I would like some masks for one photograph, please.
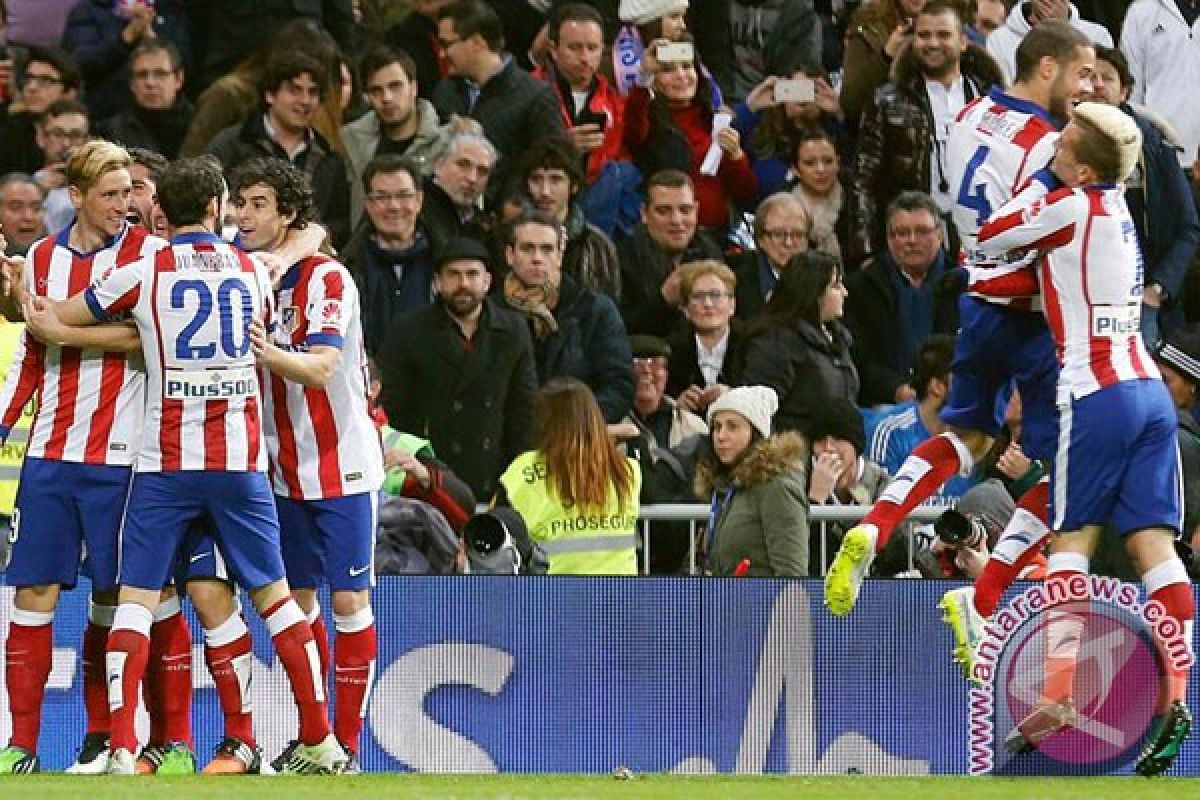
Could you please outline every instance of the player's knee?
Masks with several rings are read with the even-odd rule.
[[[61,587],[57,584],[48,584],[46,585],[17,587],[14,597],[14,606],[24,611],[47,613],[55,611]]]
[[[357,613],[370,605],[370,590],[342,590],[332,592],[332,600],[334,615],[347,616]]]
[[[187,590],[202,626],[207,629],[213,629],[229,619],[237,610],[236,597],[229,586],[219,581],[189,581]]]
[[[91,596],[93,604],[104,606],[116,606],[118,603],[118,592],[115,588],[111,590],[94,590]]]

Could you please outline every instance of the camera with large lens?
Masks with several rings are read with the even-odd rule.
[[[982,522],[974,517],[969,517],[956,510],[950,509],[942,513],[934,524],[934,530],[939,539],[948,547],[977,549],[980,543],[986,540],[987,533]]]

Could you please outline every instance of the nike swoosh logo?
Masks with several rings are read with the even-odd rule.
[[[191,556],[190,563],[193,563],[212,554],[208,552],[204,552],[206,553],[202,553],[195,555]]]
[[[369,565],[358,568],[350,568],[349,573],[351,577],[356,577],[363,574],[369,569]]]

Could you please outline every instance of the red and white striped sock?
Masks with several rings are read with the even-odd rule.
[[[985,618],[992,617],[1003,594],[1028,566],[1040,556],[1050,532],[1048,524],[1049,479],[1043,479],[1028,490],[1018,501],[1016,510],[993,549],[984,569],[975,581],[974,601],[976,610]]]
[[[330,732],[326,703],[326,695],[321,679],[319,654],[309,625],[302,611],[292,598],[288,597],[280,601],[263,612],[262,616],[271,634],[276,651],[289,677],[299,714],[299,738],[305,745],[319,744]]]
[[[1193,587],[1182,561],[1177,558],[1170,558],[1147,571],[1143,576],[1143,582],[1150,600],[1160,603],[1167,616],[1176,623],[1177,635],[1165,640],[1158,633],[1170,633],[1161,622],[1155,632],[1162,653],[1167,675],[1167,691],[1163,692],[1158,711],[1163,711],[1173,701],[1186,702],[1189,665],[1194,657],[1193,633],[1195,610]]]
[[[181,612],[179,597],[172,597],[160,604],[154,613],[154,621],[150,633],[150,648],[146,675],[145,698],[151,724],[149,744],[165,744],[169,742],[182,742],[192,747],[191,709],[192,701],[192,655],[190,630]]]
[[[930,497],[948,480],[956,474],[968,474],[975,464],[969,449],[955,433],[945,432],[924,441],[913,450],[863,521],[877,527],[876,550],[881,553],[894,530],[914,508]]]
[[[236,613],[216,628],[205,630],[205,660],[216,687],[224,721],[225,735],[235,737],[253,747],[256,743],[253,731],[251,702],[249,695],[253,663],[252,640],[248,629],[240,613]]]
[[[136,754],[138,743],[135,730],[135,717],[139,702],[141,686],[148,662],[150,646],[150,630],[153,623],[153,611],[135,603],[121,603],[116,611],[106,653],[106,664],[111,722],[111,746],[115,749],[123,748]]]

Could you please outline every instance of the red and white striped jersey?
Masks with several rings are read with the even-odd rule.
[[[0,433],[5,439],[31,397],[36,397],[37,411],[31,426],[27,455],[44,459],[100,465],[127,466],[134,461],[142,419],[145,377],[142,355],[46,345],[26,332],[20,338],[0,398]],[[69,248],[70,226],[55,236],[41,239],[29,249],[24,268],[24,281],[30,293],[60,301],[83,292],[96,278],[118,267],[120,271],[166,244],[140,226],[127,225],[109,245],[83,255]]]
[[[1060,365],[1059,402],[1082,397],[1119,382],[1161,377],[1144,346],[1139,326],[1143,285],[1143,263],[1134,224],[1125,202],[1123,188],[1111,185],[1058,190],[1029,204],[1017,199],[980,230],[978,246],[994,256],[1017,249],[1042,252],[1038,270],[1047,320],[1056,343]]]
[[[247,327],[254,318],[269,322],[271,283],[265,267],[208,232],[176,236],[169,245],[130,267],[109,272],[86,292],[87,303],[98,318],[121,312],[131,312],[140,334],[147,369],[146,412],[135,470],[139,472],[198,471],[266,471],[266,452],[261,440],[260,389]]]
[[[325,388],[307,387],[269,373],[263,376],[267,441],[270,450],[272,480],[277,494],[300,500],[328,499],[377,490],[382,484],[384,473],[379,434],[369,413],[367,395],[369,379],[361,325],[358,291],[346,268],[335,260],[319,256],[298,262],[282,277],[276,295],[276,324],[273,334],[275,344],[283,349],[302,352],[317,344],[340,348],[341,354],[336,371]]]
[[[989,93],[974,100],[960,111],[948,137],[946,160],[950,168],[951,191],[955,202],[951,213],[963,245],[963,256],[968,265],[988,268],[992,279],[1031,268],[1031,258],[988,257],[975,246],[978,232],[994,211],[1007,203],[1052,160],[1059,134],[1045,110],[1033,103],[1014,98],[993,87]],[[1029,308],[1035,304],[1030,298],[999,297],[975,291],[972,282],[967,291],[995,304]]]

